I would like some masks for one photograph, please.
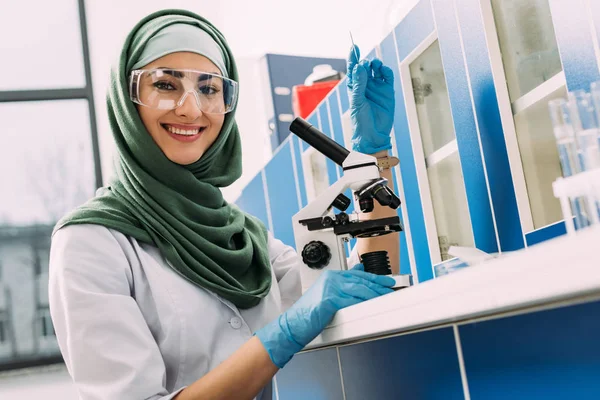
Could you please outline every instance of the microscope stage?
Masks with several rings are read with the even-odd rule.
[[[388,275],[396,281],[396,283],[392,288],[392,289],[397,290],[402,289],[408,287],[410,287],[412,283],[411,275]]]

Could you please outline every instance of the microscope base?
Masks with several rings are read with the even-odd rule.
[[[410,275],[388,275],[396,281],[396,283],[392,288],[392,289],[397,290],[412,286],[412,276]]]

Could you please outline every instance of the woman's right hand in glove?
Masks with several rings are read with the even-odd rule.
[[[361,263],[352,269],[345,271],[324,271],[318,279],[296,303],[276,319],[255,333],[267,351],[272,361],[277,367],[282,368],[292,357],[296,353],[301,350],[317,336],[331,321],[338,310],[394,291],[390,288],[396,283],[391,277],[372,274],[365,272]]]

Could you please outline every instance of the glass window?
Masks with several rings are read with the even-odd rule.
[[[441,260],[449,259],[448,249],[450,245],[473,246],[474,242],[468,208],[463,176],[456,141],[448,93],[439,45],[436,41],[409,65],[411,75],[420,133],[422,141],[426,164]]]
[[[454,153],[428,169],[428,176],[435,215],[438,238],[442,261],[452,258],[448,253],[449,246],[475,246],[470,223],[468,218],[469,214],[463,176],[458,151]]]
[[[562,174],[548,110],[548,101],[566,94],[565,81],[558,76],[562,69],[548,0],[492,0],[492,4],[499,42],[514,116],[517,138],[534,230],[562,220],[559,201],[553,196],[552,185],[553,181]]]
[[[553,26],[548,0],[492,0],[492,4],[506,75],[511,100],[514,101],[560,72],[562,68]]]
[[[0,286],[0,320],[4,320],[3,333],[7,340],[0,348],[0,363],[18,361],[29,361],[59,354],[59,350],[51,329],[48,309],[48,258],[52,228],[59,218],[71,209],[84,202],[94,194],[95,184],[94,163],[92,153],[88,104],[86,100],[63,100],[56,101],[0,103],[0,120],[4,121],[0,141],[0,181],[4,190],[0,199],[0,264],[3,270]]]
[[[443,66],[441,62],[439,43],[436,41],[415,60],[410,66],[410,71],[414,94],[417,107],[419,124],[425,157],[430,155],[455,139],[451,111]]]
[[[77,0],[62,0],[58,1],[37,1],[33,4],[26,1],[11,1],[9,5],[2,5],[2,22],[0,26],[0,36],[2,40],[2,63],[0,63],[0,90],[16,90],[85,87],[85,78],[80,27]]]
[[[533,220],[535,228],[539,228],[562,219],[562,214],[560,204],[553,194],[552,183],[562,175],[556,143],[553,133],[553,129],[548,110],[548,102],[553,99],[566,97],[566,91],[564,87],[559,89],[522,112],[515,115],[515,122],[523,169],[525,176]]]
[[[65,100],[60,101],[25,102],[21,103],[0,103],[0,118],[3,122],[2,135],[0,139],[0,180],[2,187],[7,188],[0,197],[0,219],[2,225],[21,226],[55,223],[64,213],[93,195],[95,185],[88,106],[86,100]]]

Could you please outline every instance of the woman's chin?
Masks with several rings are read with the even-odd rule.
[[[196,154],[180,154],[168,155],[167,153],[167,156],[172,162],[182,166],[185,166],[193,164],[201,158],[202,154]]]

